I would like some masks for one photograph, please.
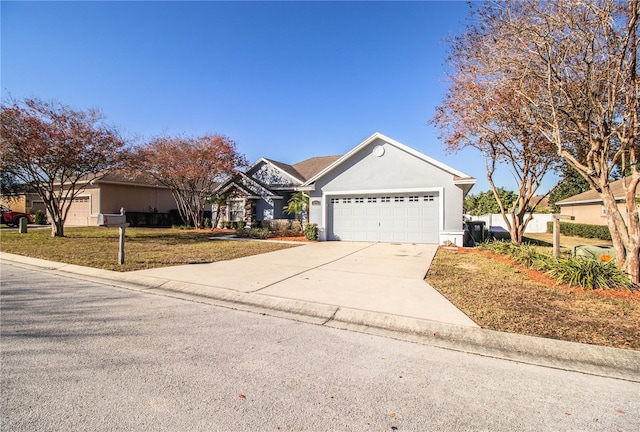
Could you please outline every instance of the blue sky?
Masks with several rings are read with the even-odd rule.
[[[428,123],[446,90],[445,74],[446,38],[463,30],[469,7],[462,1],[386,2],[1,2],[1,86],[3,98],[37,97],[58,100],[75,108],[97,108],[132,141],[140,142],[161,134],[187,134],[221,133],[233,138],[251,163],[263,156],[292,164],[313,156],[343,154],[376,131],[384,134],[479,179],[472,193],[488,190],[484,163],[479,153],[470,149],[457,154],[447,154],[435,128]],[[506,171],[497,179],[499,184],[512,190],[516,184]],[[556,183],[551,176],[544,184],[545,191]]]

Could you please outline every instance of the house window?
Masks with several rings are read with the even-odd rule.
[[[351,203],[351,198],[343,198],[343,201],[342,202],[346,204],[347,203]]]
[[[375,197],[368,197],[367,200],[368,203],[375,203],[377,202],[377,198]]]
[[[417,196],[409,196],[408,199],[409,202],[417,202],[419,201],[419,197]]]
[[[391,202],[391,201],[390,197],[381,197],[381,202],[383,203],[387,203]]]
[[[340,199],[338,198],[331,198],[331,204],[338,204],[340,203]]]
[[[364,203],[364,198],[359,197],[354,199],[355,201],[355,203]]]
[[[404,202],[404,197],[400,197],[396,196],[395,198],[394,196],[394,202]]]
[[[245,201],[242,199],[229,200],[229,221],[243,221],[245,218]]]
[[[426,195],[422,198],[424,198],[424,201],[434,201],[434,195]]]

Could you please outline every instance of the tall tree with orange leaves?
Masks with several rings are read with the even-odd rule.
[[[136,157],[138,168],[151,175],[158,181],[170,189],[176,202],[179,213],[185,223],[192,224],[198,229],[204,228],[204,210],[211,193],[218,183],[224,180],[239,168],[247,165],[246,159],[237,149],[236,143],[228,137],[221,135],[206,135],[198,137],[159,137],[138,148]]]
[[[0,113],[1,139],[0,169],[4,175],[9,175],[36,191],[44,203],[51,225],[51,235],[55,237],[64,236],[64,226],[72,201],[88,186],[90,181],[101,178],[109,172],[126,164],[129,154],[125,143],[115,128],[105,123],[102,114],[95,109],[75,110],[57,101],[46,101],[34,98],[28,98],[22,101],[3,104]]]

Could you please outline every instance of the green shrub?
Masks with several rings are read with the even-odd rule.
[[[265,239],[269,237],[269,230],[262,228],[246,228],[242,227],[235,230],[238,237],[247,238],[261,239]]]
[[[220,224],[221,228],[226,229],[236,229],[244,228],[246,224],[244,221],[222,221]]]
[[[172,229],[187,230],[194,228],[188,225],[172,225]]]
[[[495,240],[478,244],[478,248],[492,251],[493,252],[505,255],[513,255],[518,246],[514,243],[508,240]]]
[[[268,230],[278,236],[284,237],[288,235],[289,230],[291,221],[286,219],[275,219],[273,220],[264,220],[262,223],[262,227]]]
[[[291,230],[298,233],[303,232],[303,230],[301,222],[297,220],[295,220],[291,222]]]
[[[544,253],[538,252],[534,246],[527,244],[523,244],[516,248],[515,247],[513,258],[515,261],[529,268],[545,271],[549,268],[549,262],[552,257],[549,255]]]
[[[560,232],[562,235],[577,236],[585,238],[594,238],[604,240],[611,240],[611,235],[608,226],[565,222],[560,222]],[[553,222],[547,222],[547,232],[552,233],[553,231]]]
[[[306,224],[304,230],[304,234],[306,239],[311,240],[318,240],[318,228],[317,224]]]
[[[583,257],[570,257],[556,260],[552,262],[547,274],[555,278],[558,282],[587,289],[627,289],[631,290],[637,288],[630,279],[629,276],[620,269],[612,262],[603,262]]]
[[[41,210],[37,210],[34,216],[34,223],[40,225],[45,225],[47,224],[47,220],[46,213]]]
[[[211,228],[211,219],[209,218],[205,218],[204,221],[204,228],[209,229]]]

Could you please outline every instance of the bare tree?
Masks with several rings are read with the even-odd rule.
[[[486,39],[488,35],[476,31],[469,32],[453,39],[448,63],[451,67],[448,91],[432,122],[438,126],[449,150],[456,151],[465,147],[474,147],[483,154],[486,166],[487,178],[513,241],[519,244],[523,241],[524,231],[532,216],[530,209],[535,208],[539,200],[532,202],[543,178],[558,158],[553,148],[531,122],[532,114],[527,104],[521,103],[520,89],[529,87],[530,83],[526,79],[515,82],[496,65],[492,56],[496,45]],[[503,165],[511,171],[518,185],[516,199],[509,202],[504,201],[494,178],[497,165]]]
[[[605,208],[615,250],[617,263],[627,271],[635,283],[640,282],[640,225],[637,200],[640,181],[639,109],[638,50],[640,0],[595,0],[587,1],[565,0],[548,1],[538,0],[509,0],[482,4],[467,35],[488,43],[486,54],[498,77],[498,89],[511,83],[520,105],[525,106],[530,115],[531,128],[553,145],[558,155],[587,180],[591,188],[599,193]],[[624,195],[620,207],[610,185],[619,166],[624,174]]]
[[[58,102],[49,102],[38,99],[26,99],[21,103],[3,104],[0,114],[1,126],[1,155],[0,168],[4,174],[9,174],[35,190],[43,201],[50,219],[52,236],[64,236],[64,224],[73,199],[84,190],[91,179],[99,179],[110,170],[120,167],[126,162],[128,154],[124,142],[113,128],[102,122],[103,116],[96,110],[76,111]]]
[[[207,135],[200,137],[161,137],[153,140],[140,148],[137,153],[138,168],[148,173],[161,183],[170,189],[176,202],[179,213],[185,223],[192,224],[199,229],[204,228],[204,209],[207,202],[218,183],[232,174],[237,168],[248,165],[245,159],[237,150],[235,142],[227,137],[219,135]]]

